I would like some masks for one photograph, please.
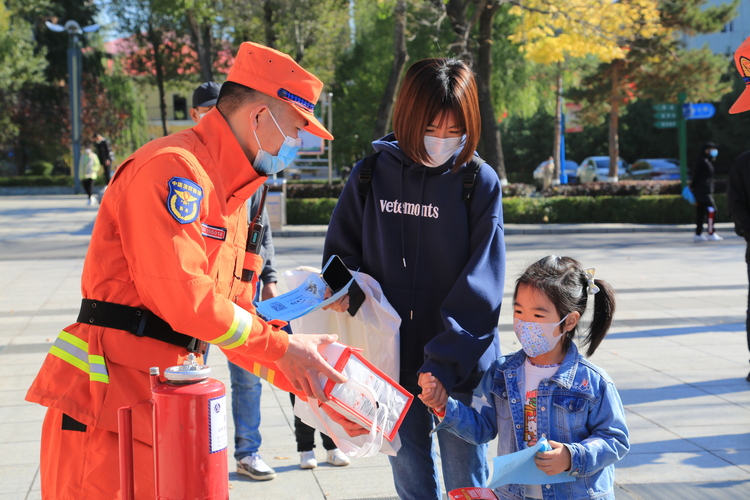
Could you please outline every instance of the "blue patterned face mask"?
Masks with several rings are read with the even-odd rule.
[[[289,166],[294,160],[301,145],[301,139],[295,139],[289,136],[285,135],[269,108],[269,113],[273,120],[279,131],[285,138],[283,143],[277,155],[273,155],[262,149],[256,132],[253,130],[259,149],[253,162],[253,165],[256,170],[267,175],[272,175],[281,171]]]
[[[709,150],[709,153],[712,158],[716,158],[718,155],[718,150],[714,148]]]
[[[554,337],[554,329],[568,318],[567,314],[560,322],[553,323],[526,322],[519,319],[514,319],[514,331],[526,354],[531,357],[535,357],[546,353],[552,351],[563,337],[564,333]]]

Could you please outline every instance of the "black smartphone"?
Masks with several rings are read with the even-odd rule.
[[[323,270],[322,275],[324,280],[334,293],[337,292],[347,285],[353,276],[351,272],[337,255],[333,255],[329,260]],[[353,280],[347,292],[349,296],[349,305],[347,312],[352,316],[354,316],[365,300],[365,294],[359,286],[356,281]]]

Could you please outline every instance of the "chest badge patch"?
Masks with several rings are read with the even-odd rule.
[[[203,190],[198,184],[191,180],[179,177],[174,177],[168,182],[169,190],[166,206],[169,213],[181,224],[187,224],[196,220],[200,212],[200,203],[203,197]]]

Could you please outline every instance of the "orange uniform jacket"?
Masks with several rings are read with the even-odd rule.
[[[253,372],[259,369],[248,357],[270,364],[284,354],[288,345],[288,334],[265,323],[252,313],[253,286],[240,280],[243,265],[259,273],[263,260],[251,255],[252,267],[245,263],[247,230],[246,201],[267,178],[256,173],[219,111],[214,108],[194,128],[147,143],[122,164],[106,192],[97,217],[82,276],[82,297],[148,309],[169,323],[173,330],[220,346],[231,361]],[[181,364],[188,350],[147,337],[138,337],[125,331],[77,323],[61,331],[25,399],[58,410],[87,425],[117,432],[117,408],[150,399],[149,368],[156,366],[163,372],[166,367]],[[145,443],[152,444],[150,413],[146,405],[138,405],[133,414],[134,437]]]

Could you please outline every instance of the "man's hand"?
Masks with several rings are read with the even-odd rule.
[[[337,312],[347,312],[349,305],[349,295],[347,294],[337,300],[323,307],[323,310],[331,309]],[[333,294],[330,288],[327,287],[325,292],[324,299],[330,298]]]
[[[278,288],[277,290],[276,282],[271,282],[263,285],[261,292],[261,301],[267,300],[275,297],[279,295]]]
[[[419,373],[418,385],[422,388],[422,394],[417,395],[426,406],[435,409],[439,411],[443,410],[447,402],[448,396],[447,392],[441,382],[430,373]]]
[[[329,344],[336,341],[338,337],[334,335],[308,335],[290,335],[288,348],[285,354],[276,361],[276,365],[298,391],[302,392],[309,398],[313,398],[323,401],[327,400],[318,379],[318,374],[322,374],[337,383],[343,383],[347,381],[346,377],[328,364],[318,352],[317,347],[323,344]]]
[[[332,420],[340,425],[350,437],[354,437],[365,434],[369,434],[370,431],[357,423],[350,421],[326,404],[322,405],[323,410]],[[316,401],[310,401],[310,404],[316,404]]]
[[[571,465],[571,457],[569,449],[561,443],[549,439],[548,442],[553,449],[550,451],[543,452],[541,451],[537,452],[534,459],[537,467],[548,475],[554,475],[570,469]]]

